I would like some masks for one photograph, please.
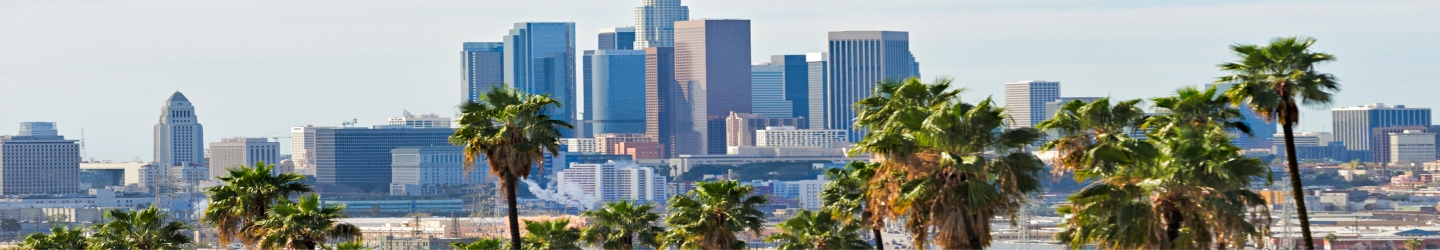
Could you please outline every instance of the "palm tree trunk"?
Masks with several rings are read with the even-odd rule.
[[[504,191],[506,194],[507,200],[509,227],[511,238],[511,249],[516,250],[521,250],[522,241],[518,217],[517,186],[517,178],[511,176],[506,178],[505,184],[506,186]]]
[[[1304,192],[1299,171],[1296,155],[1292,124],[1282,121],[1281,126],[1283,131],[1286,151],[1287,162],[1292,191],[1292,195],[1296,202],[1296,209],[1300,223],[1304,244],[1306,250],[1314,250],[1312,235],[1309,225],[1307,210],[1304,198]]]
[[[1174,207],[1173,203],[1165,204],[1164,218],[1166,222],[1166,242],[1161,242],[1162,245],[1161,249],[1178,249],[1174,242],[1179,236],[1184,218],[1177,210],[1178,208]]]
[[[882,237],[882,232],[880,228],[878,227],[874,227],[876,228],[872,228],[872,233],[875,241],[875,245],[876,249],[884,250],[884,243]]]

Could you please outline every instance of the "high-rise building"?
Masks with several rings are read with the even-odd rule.
[[[805,115],[807,116],[809,125],[816,129],[826,129],[827,119],[826,103],[825,99],[828,92],[828,52],[817,52],[805,54],[808,80],[807,79],[808,96],[807,103],[808,107]]]
[[[502,85],[504,81],[504,42],[465,42],[462,48],[462,100],[479,101],[479,95],[493,87]]]
[[[1375,128],[1399,126],[1431,126],[1431,110],[1427,108],[1408,108],[1403,105],[1387,106],[1381,103],[1367,105],[1332,109],[1333,130],[1336,140],[1343,142],[1348,150],[1372,150],[1371,142],[1372,138],[1371,131]]]
[[[763,115],[770,117],[795,117],[793,109],[792,101],[786,99],[786,90],[784,74],[784,67],[767,63],[752,65],[751,78],[752,78],[751,93],[751,108],[753,113]]]
[[[675,22],[675,78],[679,85],[678,95],[684,97],[690,109],[688,117],[680,116],[690,121],[689,131],[683,131],[676,143],[681,146],[694,145],[693,150],[676,152],[679,154],[725,154],[725,118],[732,112],[751,113],[751,80],[750,75],[751,41],[749,20],[728,19],[724,20],[698,20]]]
[[[642,167],[630,161],[610,161],[605,163],[593,164],[574,164],[568,169],[557,172],[557,184],[565,186],[570,186],[581,190],[584,195],[597,198],[600,202],[620,201],[624,200],[640,202],[663,202],[666,198],[666,178],[648,167]]]
[[[158,123],[154,127],[154,161],[162,167],[176,166],[184,163],[199,164],[204,164],[203,127],[198,121],[194,108],[185,96],[179,92],[175,92],[167,99],[165,104],[162,108]]]
[[[600,30],[598,36],[598,50],[633,50],[636,36],[635,29],[631,27],[620,27],[618,28],[608,28]]]
[[[446,117],[442,117],[436,114],[413,114],[404,110],[402,116],[389,118],[388,123],[390,125],[407,126],[415,128],[448,128],[452,126],[450,118]]]
[[[517,24],[504,39],[504,81],[517,89],[534,94],[547,94],[552,98],[562,103],[563,107],[547,109],[547,114],[553,119],[564,121],[575,125],[578,118],[576,114],[580,105],[577,101],[575,69],[576,65],[575,36],[575,24],[571,22],[526,22]],[[572,137],[575,131],[562,130],[563,137]]]
[[[798,117],[810,115],[810,74],[809,65],[806,55],[772,55],[770,64],[781,68],[782,77],[784,84],[784,99],[791,103],[792,116]]]
[[[824,93],[825,122],[823,128],[849,130],[850,141],[857,141],[864,136],[865,131],[853,127],[853,120],[857,114],[852,104],[870,95],[877,82],[885,80],[901,80],[914,76],[912,56],[909,47],[908,33],[896,31],[837,31],[828,33],[828,80]],[[821,128],[818,124],[811,128]]]
[[[228,169],[236,167],[253,166],[261,162],[277,166],[275,172],[282,173],[278,167],[280,163],[279,154],[279,143],[270,141],[266,138],[247,138],[239,137],[235,138],[223,138],[221,142],[214,142],[210,144],[209,178],[216,179],[229,175]]]
[[[1045,109],[1046,104],[1060,99],[1060,83],[1045,81],[1020,81],[1005,84],[1005,107],[1013,119],[1011,126],[1013,128],[1031,127],[1048,118],[1044,116],[1048,113]]]
[[[1399,133],[1388,133],[1389,141],[1389,162],[1394,163],[1418,163],[1431,162],[1436,160],[1435,149],[1436,137],[1436,133],[1430,133],[1420,130],[1406,130]]]
[[[291,128],[291,159],[296,168],[308,169],[313,171],[315,160],[315,126],[306,124],[308,125]]]
[[[676,144],[676,131],[678,124],[676,112],[683,106],[676,102],[676,89],[679,84],[675,81],[674,62],[674,49],[670,47],[651,47],[646,49],[646,92],[645,96],[646,104],[646,135],[654,139],[660,146],[659,154],[661,158],[668,158],[674,156]]]
[[[755,145],[758,147],[786,147],[809,148],[832,148],[838,142],[845,142],[848,140],[847,131],[841,130],[815,129],[799,129],[789,126],[771,126],[761,130],[754,131],[755,135]]]
[[[688,7],[682,6],[680,0],[644,0],[642,6],[636,8],[635,17],[635,35],[633,49],[643,49],[653,47],[674,47],[674,22],[688,20]]]
[[[755,134],[757,130],[765,129],[767,127],[789,126],[790,127],[806,127],[807,119],[801,118],[773,118],[757,114],[740,113],[732,112],[726,119],[726,147],[749,146],[756,146],[756,140]]]
[[[6,195],[27,194],[69,194],[79,192],[80,182],[80,157],[79,146],[76,140],[67,140],[56,132],[55,124],[51,122],[22,122],[18,136],[0,136],[0,194]]]
[[[585,104],[580,113],[582,121],[575,126],[584,129],[576,137],[590,137],[597,134],[614,133],[645,133],[645,116],[646,102],[645,95],[646,73],[646,56],[644,51],[634,50],[586,50],[583,62],[584,73],[583,89]]]
[[[448,138],[456,130],[452,128],[416,128],[405,126],[382,125],[371,128],[355,127],[337,128],[315,127],[316,177],[318,183],[344,185],[357,188],[364,192],[381,191],[387,190],[392,178],[392,149],[403,147],[441,146],[450,145]]]
[[[477,162],[476,169],[481,171],[473,171],[467,174],[463,170],[464,159],[463,148],[458,146],[443,145],[443,146],[403,147],[396,148],[390,151],[392,160],[391,168],[390,195],[433,195],[440,194],[440,188],[447,186],[460,186],[493,181],[488,171],[484,171],[486,162],[482,159]]]

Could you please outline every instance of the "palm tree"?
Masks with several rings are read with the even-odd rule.
[[[465,146],[465,160],[464,167],[466,174],[474,170],[475,162],[482,157],[486,159],[492,174],[498,177],[506,194],[512,249],[519,249],[522,243],[516,197],[518,180],[530,177],[532,166],[543,169],[544,153],[556,154],[558,150],[558,139],[561,135],[561,129],[573,128],[569,123],[553,119],[543,112],[549,108],[562,108],[562,104],[546,95],[536,95],[506,87],[495,87],[482,95],[481,102],[467,102],[460,105],[459,129],[450,137],[451,144]]]
[[[832,248],[837,249],[872,249],[871,245],[861,239],[859,232],[861,228],[857,223],[835,220],[832,215],[827,212],[815,212],[802,210],[799,214],[777,225],[782,232],[767,237],[765,241],[779,243],[777,250],[803,250],[810,249],[823,250]]]
[[[334,246],[322,246],[321,249],[328,250],[367,250],[372,248],[366,248],[363,241],[351,241],[334,244]]]
[[[259,248],[273,249],[278,248],[305,249],[314,249],[318,246],[322,246],[331,241],[344,242],[360,239],[361,235],[359,228],[347,223],[340,222],[339,219],[346,217],[343,211],[346,205],[325,206],[320,203],[318,195],[312,194],[300,197],[298,202],[283,201],[272,208],[264,219],[257,221],[245,230],[261,236],[257,240]]]
[[[1069,216],[1057,238],[1076,247],[1092,243],[1107,248],[1203,248],[1211,246],[1242,245],[1249,239],[1260,237],[1268,231],[1268,224],[1247,219],[1247,211],[1260,211],[1248,215],[1255,218],[1266,211],[1263,198],[1247,189],[1251,181],[1269,177],[1268,167],[1257,159],[1244,157],[1225,132],[1230,129],[1244,130],[1233,123],[1238,112],[1216,101],[1214,91],[1204,92],[1184,87],[1174,97],[1154,98],[1160,107],[1173,112],[1147,118],[1142,123],[1154,128],[1147,133],[1148,141],[1133,140],[1122,132],[1096,137],[1097,131],[1114,129],[1091,127],[1074,121],[1093,121],[1105,115],[1081,115],[1087,107],[1095,109],[1112,109],[1102,100],[1087,104],[1074,103],[1041,125],[1061,125],[1063,136],[1046,145],[1063,145],[1066,140],[1078,141],[1094,138],[1089,150],[1068,155],[1074,160],[1057,160],[1057,166],[1076,171],[1078,179],[1098,181],[1071,197],[1071,204],[1060,208],[1059,212]]]
[[[526,234],[524,244],[524,249],[535,250],[562,249],[571,249],[576,250],[580,249],[577,244],[581,236],[581,230],[576,228],[569,227],[570,222],[568,218],[560,218],[547,221],[525,221]]]
[[[1174,96],[1151,98],[1158,112],[1165,115],[1152,116],[1143,123],[1141,128],[1147,130],[1154,130],[1162,134],[1177,126],[1190,126],[1202,124],[1216,124],[1237,131],[1246,135],[1251,135],[1250,127],[1245,122],[1241,111],[1230,107],[1232,102],[1230,98],[1218,92],[1218,85],[1213,85],[1203,90],[1192,87],[1184,87],[1177,90]]]
[[[1273,39],[1269,45],[1236,44],[1229,47],[1240,59],[1235,62],[1219,64],[1220,68],[1232,74],[1218,78],[1217,83],[1235,84],[1225,94],[1231,98],[1234,105],[1247,105],[1270,122],[1279,123],[1284,136],[1289,175],[1306,250],[1313,250],[1314,246],[1304,199],[1303,191],[1294,144],[1293,128],[1299,121],[1299,104],[1310,106],[1323,106],[1332,103],[1332,95],[1340,90],[1339,82],[1333,75],[1315,71],[1315,65],[1336,60],[1333,55],[1311,51],[1309,47],[1317,41],[1313,38],[1288,37]]]
[[[56,226],[51,229],[50,233],[39,233],[26,236],[19,247],[23,249],[84,249],[88,247],[82,228],[68,228],[60,226]]]
[[[859,114],[855,125],[870,132],[854,147],[855,152],[871,153],[874,160],[881,163],[872,179],[867,182],[872,206],[866,209],[875,214],[873,220],[905,218],[905,227],[913,236],[918,248],[924,248],[931,240],[945,249],[965,249],[984,248],[990,244],[990,221],[994,216],[1007,215],[1012,219],[1031,193],[1039,191],[1041,187],[1039,177],[1045,168],[1039,159],[1024,151],[1025,147],[1039,140],[1039,131],[1027,128],[1009,129],[1009,115],[988,98],[974,105],[958,101],[959,90],[949,90],[950,79],[941,79],[932,84],[921,83],[916,77],[901,82],[893,81],[880,82],[873,95],[856,103]]]
[[[251,226],[257,221],[264,219],[271,206],[282,201],[288,201],[289,197],[311,191],[311,187],[303,183],[304,176],[293,173],[275,173],[274,165],[258,162],[252,167],[241,166],[227,169],[230,174],[218,178],[224,184],[204,189],[211,200],[199,220],[216,228],[220,244],[224,246],[237,239],[247,245],[253,244],[260,236],[242,230]]]
[[[94,232],[91,236],[90,247],[98,249],[139,249],[143,250],[162,249],[181,249],[183,245],[192,243],[192,239],[184,234],[182,230],[192,229],[180,221],[167,221],[167,216],[156,207],[152,206],[148,208],[131,211],[125,211],[118,209],[108,211],[105,215],[107,222],[94,226]]]
[[[870,192],[866,185],[867,181],[873,177],[878,164],[858,161],[849,163],[843,168],[834,168],[826,169],[825,175],[830,181],[826,183],[820,194],[823,210],[846,223],[856,223],[855,215],[859,215],[859,222],[863,225],[869,225],[877,249],[884,249],[882,232],[883,220],[877,221],[872,219],[872,214],[864,208],[874,206],[867,203],[873,200],[866,198]]]
[[[589,224],[582,232],[582,237],[586,243],[608,249],[635,249],[636,244],[654,248],[661,247],[655,237],[665,230],[654,224],[660,219],[660,215],[651,211],[656,207],[653,203],[639,204],[625,201],[607,203],[603,206],[595,210],[583,211],[581,215],[589,218]]]
[[[1057,133],[1059,137],[1044,143],[1040,149],[1057,152],[1056,156],[1051,160],[1052,170],[1058,174],[1068,171],[1075,171],[1077,179],[1089,178],[1088,173],[1099,171],[1113,171],[1121,165],[1128,164],[1159,154],[1151,145],[1128,135],[1139,132],[1139,128],[1145,121],[1145,113],[1139,106],[1142,101],[1137,99],[1117,102],[1112,105],[1110,98],[1101,98],[1092,102],[1072,101],[1061,105],[1055,116],[1035,125],[1039,130]]]
[[[1423,250],[1424,248],[1424,242],[1416,238],[1410,238],[1404,242],[1404,245],[1407,250]]]
[[[748,247],[736,234],[748,230],[759,236],[766,216],[757,207],[768,202],[767,197],[753,195],[754,187],[742,184],[733,180],[708,182],[696,182],[694,190],[689,191],[686,195],[676,195],[669,200],[671,214],[664,220],[671,228],[659,239],[663,245],[686,249],[740,249]]]
[[[496,250],[505,249],[505,240],[498,238],[481,238],[471,243],[455,242],[451,242],[451,247],[458,250]]]

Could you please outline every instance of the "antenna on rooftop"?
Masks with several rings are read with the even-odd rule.
[[[86,161],[87,157],[86,149],[85,144],[85,139],[84,130],[82,127],[81,132],[81,134],[79,142],[79,148],[81,161]]]
[[[342,122],[342,127],[353,127],[358,123],[358,119],[351,119],[350,121],[346,121]]]

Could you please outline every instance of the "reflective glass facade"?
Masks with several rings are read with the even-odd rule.
[[[578,118],[577,113],[579,106],[576,90],[576,77],[575,24],[568,22],[531,22],[529,23],[517,23],[504,40],[504,81],[511,86],[535,94],[547,94],[562,103],[562,107],[546,110],[551,118],[575,124]],[[574,130],[563,130],[563,137],[573,137]]]
[[[582,112],[585,121],[581,122],[589,128],[579,137],[591,137],[596,134],[613,133],[645,133],[646,87],[646,58],[645,51],[635,50],[601,50],[599,51],[587,51],[584,60],[585,75],[583,83],[586,103]]]
[[[461,53],[462,61],[462,86],[463,100],[477,101],[479,95],[494,86],[500,86],[504,80],[503,51],[503,42],[465,42]]]
[[[889,79],[902,79],[910,77],[915,71],[910,68],[914,65],[909,48],[908,33],[895,31],[841,31],[828,33],[829,79],[824,97],[826,117],[825,128],[849,130],[850,141],[857,141],[865,135],[864,131],[853,128],[853,120],[857,114],[853,107],[854,103],[868,96],[877,82]]]
[[[391,150],[401,147],[449,146],[448,138],[456,129],[450,128],[315,128],[316,156],[316,177],[318,182],[324,184],[338,184],[354,187],[366,192],[378,190],[387,190],[392,178],[391,172],[392,158]]]

